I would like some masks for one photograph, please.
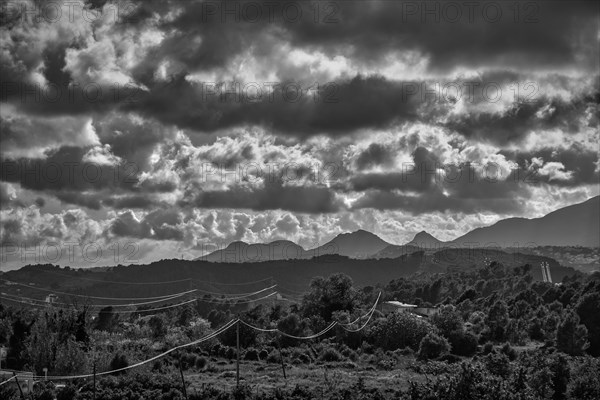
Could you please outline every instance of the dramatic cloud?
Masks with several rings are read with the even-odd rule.
[[[291,1],[51,1],[8,2],[0,13],[0,242],[9,250],[11,266],[25,263],[14,245],[46,245],[51,242],[96,243],[104,247],[134,243],[137,259],[149,261],[162,257],[196,257],[212,247],[239,240],[255,243],[289,238],[308,248],[347,230],[368,229],[397,244],[425,229],[445,240],[508,216],[535,216],[598,194],[600,189],[600,103],[598,9],[594,1],[547,2],[335,1],[327,2]],[[97,263],[119,264],[106,250]],[[81,254],[75,264],[90,264]],[[58,6],[59,15],[48,14]]]

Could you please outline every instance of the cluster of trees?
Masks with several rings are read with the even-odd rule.
[[[60,309],[51,307],[36,310],[0,306],[0,345],[8,346],[8,367],[17,370],[30,370],[41,376],[46,367],[50,375],[69,375],[117,369],[148,358],[151,354],[198,339],[237,316],[254,325],[266,328],[276,328],[296,336],[307,336],[322,330],[333,320],[347,323],[368,312],[381,291],[384,299],[437,307],[437,313],[429,319],[402,312],[386,314],[376,311],[369,325],[357,333],[335,328],[322,337],[309,342],[258,332],[243,325],[239,329],[244,360],[280,361],[278,347],[289,361],[297,363],[328,362],[368,362],[382,368],[391,368],[399,356],[414,354],[417,361],[436,360],[425,365],[443,365],[443,379],[412,386],[410,392],[399,394],[407,399],[484,399],[495,393],[499,399],[533,399],[600,398],[599,363],[594,357],[600,356],[600,275],[567,277],[558,285],[533,281],[530,266],[508,269],[500,264],[493,263],[479,270],[445,275],[423,275],[395,280],[382,287],[355,288],[350,277],[340,274],[315,278],[301,301],[296,304],[264,304],[249,308],[242,304],[198,305],[169,309],[154,315],[116,313],[109,306],[96,314],[85,308]],[[138,398],[134,390],[127,390],[134,376],[173,375],[181,364],[184,369],[207,370],[210,357],[235,358],[236,332],[231,329],[187,353],[171,355],[127,373],[105,378],[106,394],[96,398]],[[155,381],[161,385],[159,398],[175,399],[181,396],[170,379]],[[538,350],[517,354],[513,347],[537,343]],[[89,390],[85,386],[68,398],[85,399]],[[468,367],[456,363],[465,357],[472,357]],[[153,391],[153,384],[136,386]],[[589,377],[590,373],[599,372],[595,380]],[[117,389],[122,397],[111,397]],[[45,387],[40,393],[53,391]],[[544,384],[550,389],[542,392]]]

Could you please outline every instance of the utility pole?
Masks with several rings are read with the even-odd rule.
[[[25,400],[25,397],[22,390],[19,382],[18,379],[16,372],[13,371],[13,375],[18,388],[20,393],[21,399]]]
[[[240,338],[239,327],[240,323],[239,318],[236,324],[236,331],[237,347],[236,356],[237,354],[236,371],[236,384],[238,388],[239,386],[239,379],[240,381],[239,373],[240,353]]]
[[[182,389],[184,397],[187,400],[188,398],[187,396],[186,385],[183,372],[182,366],[182,362],[181,353],[179,355],[179,367],[182,383]]]
[[[96,359],[94,356],[93,369],[93,400],[96,400]]]
[[[287,381],[285,366],[281,349],[281,335],[278,341],[278,348],[280,356],[281,365],[283,373],[284,379],[285,380]]]

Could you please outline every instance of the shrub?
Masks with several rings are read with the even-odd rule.
[[[471,333],[460,330],[450,332],[449,337],[449,341],[451,345],[452,349],[452,353],[457,355],[464,356],[471,356],[477,352],[478,346],[478,337]]]
[[[494,348],[493,343],[489,342],[486,342],[483,347],[482,350],[482,354],[486,355],[490,354],[493,350]]]
[[[222,345],[217,343],[213,346],[212,346],[210,350],[210,354],[214,356],[219,356],[221,351]]]
[[[494,351],[486,356],[484,361],[487,368],[492,374],[503,377],[507,377],[510,372],[510,360],[505,354]]]
[[[225,358],[229,359],[230,360],[236,358],[237,354],[235,349],[232,347],[228,347],[225,353]]]
[[[208,364],[208,360],[205,357],[201,356],[202,357],[198,357],[195,362],[195,366],[196,368],[201,370],[205,368]]]
[[[258,354],[260,360],[266,360],[269,355],[269,352],[267,350],[263,349]]]
[[[279,363],[280,361],[280,356],[278,352],[274,350],[268,354],[268,355],[266,359],[268,363]]]
[[[511,347],[511,345],[507,342],[502,346],[501,351],[504,354],[508,357],[510,361],[513,361],[517,358],[517,354],[515,350]]]
[[[449,352],[450,348],[450,344],[445,338],[434,333],[428,333],[421,341],[419,346],[418,357],[425,360],[436,358],[440,356]]]
[[[35,395],[34,394],[34,399],[37,400],[54,400],[54,396],[53,392],[49,389],[45,389],[39,393]]]
[[[431,321],[439,330],[442,335],[448,338],[451,332],[463,329],[463,322],[462,318],[459,313],[454,306],[450,305],[445,305],[440,308],[438,313],[432,316]]]
[[[76,398],[77,394],[77,389],[72,385],[68,385],[58,391],[56,398],[56,400],[73,400]]]
[[[422,339],[430,332],[436,330],[430,323],[415,315],[402,312],[390,313],[386,318],[382,318],[376,321],[367,332],[367,340],[372,344],[385,350],[395,350],[400,348],[409,347],[413,348],[413,350],[417,350]]]
[[[569,385],[568,392],[571,399],[582,399],[591,400],[600,398],[600,360],[590,358],[586,358],[582,363],[575,368],[575,372]]]
[[[110,363],[110,370],[117,370],[128,367],[129,365],[127,358],[124,354],[118,353],[113,357],[113,358]],[[114,374],[122,374],[126,372],[126,370],[124,371],[119,371]]]
[[[331,362],[338,362],[342,360],[343,356],[335,349],[331,347],[327,347],[329,348],[324,349],[322,353],[318,356],[320,361]]]
[[[245,353],[244,358],[246,360],[255,361],[259,360],[259,354],[257,350],[253,348],[249,348]]]

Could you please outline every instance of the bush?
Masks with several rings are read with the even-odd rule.
[[[431,321],[439,330],[442,335],[448,338],[450,334],[455,331],[463,329],[463,322],[462,318],[459,313],[454,306],[450,305],[445,305],[439,308],[438,313],[432,316]]]
[[[274,350],[270,352],[267,357],[266,360],[268,363],[279,363],[280,361],[280,356],[278,352]]]
[[[269,352],[267,350],[263,349],[258,354],[260,360],[266,360],[269,355]]]
[[[419,346],[418,357],[420,359],[427,360],[439,357],[444,354],[448,353],[450,350],[450,344],[445,338],[434,333],[428,333],[421,341]]]
[[[49,389],[45,389],[39,393],[36,394],[32,397],[36,400],[54,400],[54,396],[53,392]]]
[[[232,347],[228,347],[226,351],[225,352],[225,358],[231,360],[237,357],[237,353],[235,349]]]
[[[343,356],[335,349],[331,347],[327,347],[329,348],[324,349],[322,353],[320,354],[318,359],[321,361],[328,362],[338,362],[342,360]]]
[[[511,346],[508,342],[506,343],[505,343],[501,349],[501,352],[506,355],[509,359],[510,361],[514,361],[517,357],[517,353],[516,352]]]
[[[73,385],[69,385],[65,387],[58,391],[56,398],[56,400],[74,400],[77,394],[77,390]]]
[[[495,351],[486,356],[485,360],[485,364],[487,368],[492,374],[506,378],[510,372],[510,361],[508,357],[503,353],[499,353]]]
[[[483,347],[482,350],[482,354],[486,355],[490,354],[493,350],[494,348],[493,343],[489,342],[486,342]]]
[[[367,332],[367,340],[372,344],[385,350],[393,350],[410,347],[414,350],[418,349],[421,341],[428,333],[436,330],[430,323],[415,315],[402,312],[390,313],[386,318],[382,318],[376,321]]]
[[[124,354],[117,353],[113,358],[110,363],[110,370],[117,370],[128,367],[129,365],[127,358]],[[124,371],[119,371],[113,374],[122,374],[126,372],[126,370]]]
[[[204,369],[208,364],[208,360],[204,357],[200,356],[202,357],[198,357],[195,362],[195,367],[200,370]]]
[[[449,337],[449,341],[451,345],[453,354],[463,356],[471,356],[477,352],[478,346],[478,338],[474,334],[460,330],[450,332]]]
[[[245,360],[254,361],[258,361],[259,359],[259,354],[257,350],[253,348],[246,350],[244,357]]]

